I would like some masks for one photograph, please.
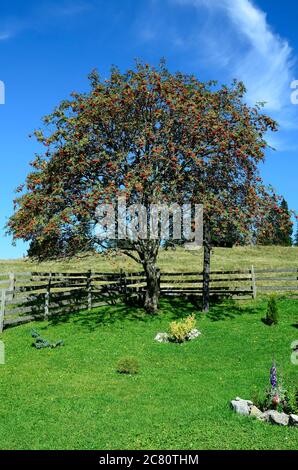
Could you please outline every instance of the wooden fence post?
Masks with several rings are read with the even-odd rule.
[[[88,309],[89,311],[92,310],[92,271],[90,270],[88,270],[87,275],[87,293],[88,305]]]
[[[5,289],[2,289],[0,302],[0,333],[2,333],[3,332],[4,322],[5,309],[6,293]]]
[[[119,288],[120,294],[122,294],[124,290],[123,274],[123,270],[121,267],[119,275]]]
[[[7,295],[7,300],[13,300],[15,293],[15,283],[16,281],[15,274],[11,272],[9,272],[9,285],[8,289],[9,293]]]
[[[52,273],[49,273],[49,277],[47,286],[45,296],[45,305],[44,316],[45,320],[47,320],[49,316],[50,300],[51,283]]]
[[[253,299],[255,300],[257,296],[257,293],[256,280],[254,267],[252,264],[251,271],[252,285]]]
[[[124,299],[126,303],[127,301],[127,280],[126,273],[125,273],[122,268],[120,271],[121,281],[121,286],[120,284],[121,291],[124,295]]]
[[[158,291],[158,295],[160,295],[161,285],[161,271],[158,267],[157,269],[157,277]]]

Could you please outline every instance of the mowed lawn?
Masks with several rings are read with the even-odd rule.
[[[266,309],[266,302],[214,306],[207,318],[198,313],[198,325],[203,335],[196,340],[182,345],[172,344],[159,344],[154,341],[155,333],[167,330],[169,321],[174,318],[186,316],[196,310],[194,306],[178,300],[163,301],[159,316],[151,318],[145,315],[141,309],[121,305],[105,307],[90,313],[84,312],[51,323],[39,322],[5,330],[1,338],[6,346],[6,365],[0,365],[0,449],[281,449],[298,449],[298,429],[277,427],[234,414],[229,407],[229,401],[237,396],[250,399],[256,389],[261,391],[268,386],[271,363],[274,354],[285,384],[297,385],[298,367],[290,363],[291,342],[298,338],[298,301],[280,299],[280,324],[273,327],[266,326],[261,321]],[[119,375],[115,370],[118,359],[123,356],[134,356],[140,362],[140,373],[135,376]],[[63,339],[65,344],[62,348],[37,350],[31,346],[32,340],[30,331],[34,326],[45,338],[54,341]]]

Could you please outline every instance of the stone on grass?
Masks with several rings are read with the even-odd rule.
[[[254,405],[253,404],[250,408],[250,416],[252,416],[258,419],[260,419],[260,418],[262,415],[263,414],[261,410],[259,409]]]
[[[160,343],[168,343],[169,341],[169,335],[166,333],[158,333],[155,338],[155,342],[156,341]]]
[[[250,412],[250,407],[252,403],[252,402],[245,400],[242,399],[238,397],[234,400],[231,401],[231,405],[234,411],[240,415],[249,416]]]
[[[289,424],[292,426],[297,426],[298,428],[298,415],[291,414],[289,418]]]
[[[169,335],[170,334],[163,332],[165,333],[158,333],[155,338],[155,342],[156,341],[160,343],[168,343],[173,340],[172,339]],[[192,329],[189,334],[185,337],[185,341],[190,341],[196,339],[199,335],[200,337],[201,333],[199,330],[195,329]]]
[[[270,414],[272,410],[268,410],[262,413],[261,414],[258,418],[260,420],[265,422],[269,422]]]
[[[250,406],[254,405],[253,404],[253,402],[249,400],[245,400],[239,397],[235,397],[237,398],[234,400],[239,401],[244,401]]]
[[[289,417],[288,415],[284,413],[280,413],[274,410],[271,410],[269,417],[270,422],[273,424],[279,425],[282,426],[287,426],[289,423]]]
[[[189,341],[194,339],[201,335],[201,333],[198,329],[194,329],[192,330],[191,330],[189,334],[186,336],[186,340],[188,340]]]
[[[267,410],[263,412],[253,404],[253,402],[249,400],[245,400],[238,397],[230,402],[231,406],[235,412],[241,415],[254,417],[259,420],[263,422],[267,422],[274,425],[285,426],[293,426],[298,427],[298,415],[291,414],[290,416],[283,412],[279,412],[275,410]]]

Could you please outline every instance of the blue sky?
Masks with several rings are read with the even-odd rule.
[[[266,163],[261,168],[261,173],[266,183],[271,183],[287,200],[291,208],[298,212],[297,177],[298,173],[298,106],[292,105],[290,83],[298,77],[298,34],[296,24],[298,5],[291,0],[280,2],[261,0],[76,0],[14,1],[2,0],[0,8],[0,80],[4,82],[6,88],[5,105],[0,105],[0,156],[1,160],[0,183],[0,258],[16,258],[26,253],[25,244],[19,243],[14,248],[9,238],[4,236],[4,225],[13,208],[14,189],[23,182],[29,169],[29,163],[39,149],[35,140],[28,137],[31,132],[41,124],[41,117],[50,112],[60,100],[67,97],[73,90],[84,91],[88,88],[87,75],[94,68],[98,68],[102,77],[108,76],[110,64],[116,64],[123,70],[133,65],[134,57],[156,65],[161,57],[166,57],[170,69],[194,73],[202,80],[215,79],[222,83],[230,82],[234,78],[242,79],[248,87],[248,101],[252,104],[256,101],[267,101],[266,111],[280,122],[280,133],[267,137],[276,150],[268,152]]]

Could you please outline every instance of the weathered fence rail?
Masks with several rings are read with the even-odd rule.
[[[116,273],[92,273],[89,271],[84,273],[55,273],[39,272],[15,273],[0,273],[0,289],[2,290],[0,310],[0,331],[7,326],[20,324],[37,319],[45,319],[56,314],[67,313],[94,308],[107,303],[115,301],[115,297],[120,291],[120,275]]]
[[[254,279],[252,269],[247,270],[227,271],[212,271],[210,278],[210,296],[213,297],[246,298],[250,298],[255,297],[255,292]],[[202,296],[203,292],[203,272],[195,273],[163,273],[161,275],[161,294],[167,296],[183,295]]]
[[[90,310],[105,304],[114,303],[122,297],[126,299],[132,296],[142,297],[145,293],[146,281],[144,272],[125,273],[122,269],[119,273],[79,272],[75,273],[55,272],[51,273],[45,272],[0,273],[0,332],[7,326],[19,324],[37,319],[46,319],[54,315],[75,312],[86,309]],[[298,291],[298,268],[270,269],[255,269],[252,265],[251,269],[241,270],[217,271],[211,272],[210,283],[210,296],[217,298],[245,299],[256,298],[258,292],[289,292]],[[160,276],[160,288],[161,296],[194,296],[201,297],[203,289],[203,272],[162,272]]]

